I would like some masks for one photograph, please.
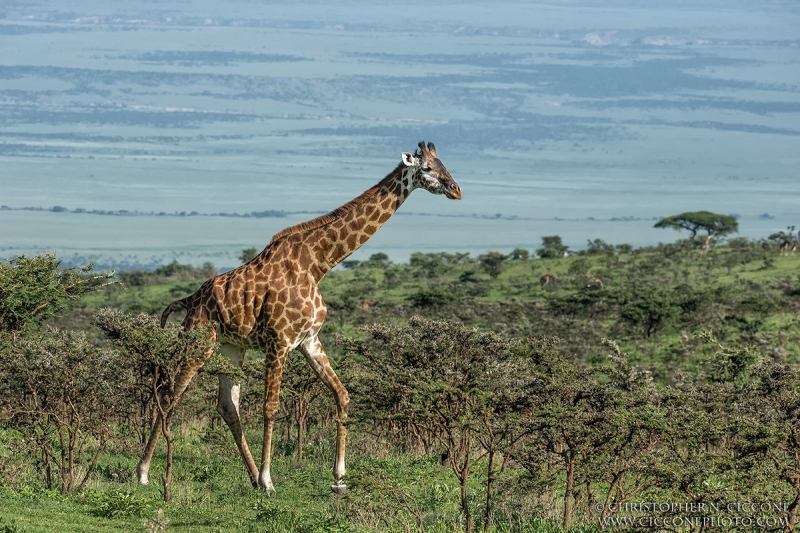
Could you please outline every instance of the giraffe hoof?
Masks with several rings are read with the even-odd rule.
[[[331,490],[338,495],[343,496],[347,494],[347,488],[345,483],[340,480],[339,481],[332,485],[331,486]]]

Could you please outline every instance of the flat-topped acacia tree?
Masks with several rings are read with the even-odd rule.
[[[704,231],[707,233],[702,249],[707,250],[709,246],[711,237],[717,237],[738,232],[738,222],[734,216],[717,214],[707,211],[698,211],[696,212],[687,212],[664,218],[654,225],[655,228],[670,228],[678,230],[687,230],[691,232],[691,238],[694,239],[697,235],[698,231]]]

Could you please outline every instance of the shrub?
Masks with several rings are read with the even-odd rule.
[[[443,306],[455,300],[455,297],[450,290],[438,289],[421,289],[417,292],[409,296],[408,300],[411,304],[413,308],[431,308]]]
[[[0,410],[5,414],[7,426],[19,431],[42,462],[40,472],[48,488],[58,487],[64,495],[84,487],[95,467],[98,457],[113,436],[113,421],[124,422],[129,406],[131,385],[133,381],[132,370],[114,350],[96,348],[80,333],[55,331],[27,337],[0,352],[0,366],[3,370],[0,382]],[[80,467],[86,468],[82,478],[78,479]]]
[[[478,262],[481,267],[491,278],[496,279],[503,270],[505,262],[509,257],[496,251],[491,251],[478,257]]]
[[[87,497],[87,501],[93,508],[92,512],[96,516],[112,519],[135,517],[141,517],[150,510],[152,503],[149,499],[139,496],[135,492],[128,490],[114,490],[107,493],[95,493],[91,494]]]
[[[7,262],[0,261],[0,333],[20,331],[29,323],[42,321],[52,316],[68,302],[80,299],[84,294],[96,290],[110,279],[114,274],[94,274],[92,264],[82,268],[60,269],[60,263],[52,253],[33,257],[19,256]]]
[[[115,342],[127,357],[128,368],[135,374],[131,387],[132,391],[128,396],[137,398],[141,403],[143,419],[147,419],[145,413],[154,412],[159,423],[151,426],[151,438],[147,449],[153,451],[160,433],[164,434],[167,444],[167,469],[162,477],[165,503],[170,501],[173,460],[173,437],[170,424],[172,415],[183,397],[187,383],[183,383],[183,388],[177,383],[181,370],[187,367],[197,367],[205,365],[205,371],[221,371],[240,376],[240,371],[231,367],[227,360],[214,350],[209,341],[209,332],[205,326],[183,332],[176,326],[161,327],[155,317],[143,314],[135,316],[110,309],[101,309],[96,316],[96,323],[104,332],[109,339]]]
[[[615,246],[607,243],[601,239],[598,238],[593,241],[591,240],[587,240],[587,248],[584,252],[585,255],[606,255],[611,256],[615,254]]]
[[[347,341],[348,349],[362,359],[354,381],[353,398],[360,398],[357,410],[373,424],[402,424],[426,446],[426,442],[437,441],[460,484],[461,506],[468,532],[472,531],[473,521],[466,485],[480,454],[475,453],[479,447],[488,453],[485,519],[486,525],[492,520],[492,493],[495,481],[504,470],[511,449],[522,435],[516,423],[516,413],[524,408],[529,399],[526,389],[527,381],[533,377],[526,369],[527,361],[516,353],[519,342],[491,333],[483,333],[453,321],[435,321],[412,316],[407,327],[377,325],[366,327],[367,341]]]

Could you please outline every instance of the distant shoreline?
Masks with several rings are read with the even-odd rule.
[[[286,218],[293,215],[320,215],[325,214],[329,211],[292,211],[276,210],[254,211],[246,213],[231,212],[207,213],[195,211],[178,211],[168,212],[164,211],[114,210],[87,209],[81,208],[70,209],[62,206],[40,207],[12,207],[2,204],[0,211],[24,211],[107,216],[135,216],[158,217],[191,217],[195,216],[210,217],[257,218]],[[539,217],[523,217],[498,213],[493,215],[485,214],[447,214],[403,211],[395,214],[399,216],[416,216],[516,221],[539,221],[546,220],[550,221],[625,222],[660,220],[664,216],[642,217],[637,217],[625,215],[608,218],[601,218],[589,217],[585,218]],[[771,215],[765,214],[766,215],[770,218],[775,218]]]

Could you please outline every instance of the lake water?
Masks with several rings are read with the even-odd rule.
[[[486,252],[538,247],[542,236],[558,234],[574,249],[595,238],[638,246],[672,241],[682,234],[651,228],[659,217],[697,209],[739,215],[740,234],[757,239],[800,222],[800,5],[787,1],[757,7],[745,2],[697,2],[586,2],[295,3],[190,1],[149,3],[36,1],[0,6],[0,207],[0,258],[53,250],[69,264],[95,263],[116,268],[151,266],[173,260],[232,268],[242,247],[262,247],[277,230],[339,206],[381,179],[419,140],[435,141],[440,157],[463,189],[464,200],[453,202],[418,191],[355,258],[382,251],[402,262],[414,251]],[[219,216],[283,210],[283,217]]]

